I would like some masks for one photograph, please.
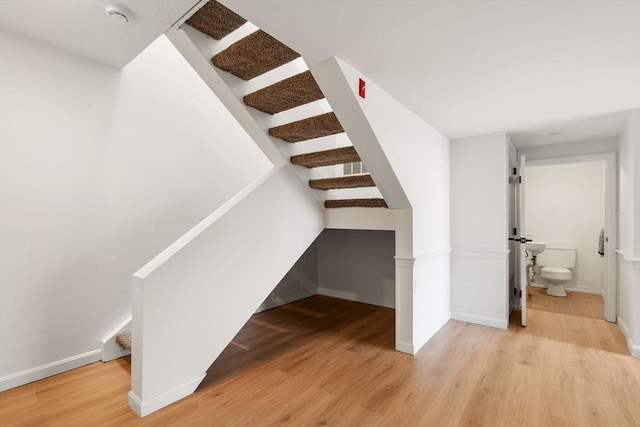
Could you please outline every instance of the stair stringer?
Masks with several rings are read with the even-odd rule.
[[[284,157],[267,134],[242,102],[240,97],[236,94],[206,57],[204,57],[197,46],[183,29],[174,27],[165,34],[200,77],[220,100],[270,161],[276,166],[288,163],[288,159]]]
[[[130,332],[131,328],[131,316],[129,315],[126,319],[104,338],[102,340],[102,361],[105,362],[129,355],[131,350],[126,349],[119,345],[116,339],[117,335],[126,332]]]
[[[389,206],[395,212],[396,249],[396,350],[414,354],[450,319],[449,294],[450,267],[449,214],[449,140],[443,135],[388,94],[364,75],[334,56],[322,63],[310,66],[313,75]],[[360,79],[365,82],[365,97],[359,96]]]
[[[132,315],[132,382],[128,403],[142,417],[192,393],[205,376],[208,368],[323,229],[323,210],[289,164],[276,166],[266,175],[252,184],[204,220],[137,272],[133,276]]]

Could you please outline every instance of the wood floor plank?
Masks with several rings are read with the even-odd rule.
[[[529,311],[529,326],[521,329],[517,311],[506,331],[455,321],[448,322],[415,357],[394,350],[394,310],[320,296],[315,296],[254,315],[213,365],[195,394],[147,417],[139,418],[126,406],[130,382],[130,358],[98,363],[0,393],[0,426],[244,426],[269,425],[400,426],[434,425],[443,426],[640,426],[640,360],[629,357],[625,339],[616,325],[601,320],[533,309]]]

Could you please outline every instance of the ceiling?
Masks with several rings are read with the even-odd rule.
[[[518,130],[509,133],[514,143],[520,148],[540,146],[565,143],[571,142],[601,140],[617,138],[626,126],[629,116],[629,111],[615,113],[575,120],[555,123],[550,123],[544,126]]]
[[[509,131],[518,147],[616,136],[624,125],[624,114],[611,114],[640,107],[640,0],[610,0],[606,1],[574,0],[473,1],[455,0],[294,0],[220,0],[226,5],[301,53],[310,64],[336,55],[365,74],[402,103],[451,138],[456,138],[501,131]],[[118,0],[133,13],[129,24],[117,25],[107,19],[105,7],[112,2],[100,0],[0,0],[0,27],[76,53],[116,68],[122,68],[193,6],[198,0]],[[547,132],[563,130],[562,134],[551,137]]]
[[[549,143],[557,142],[544,137],[550,128],[562,130],[563,124],[583,123],[585,132],[566,132],[565,137],[572,135],[591,140],[613,131],[601,131],[599,116],[640,107],[640,1],[587,1],[565,0],[543,1],[479,1],[351,0],[333,1],[311,0],[220,0],[226,5],[301,53],[310,64],[337,56],[370,78],[410,109],[451,138],[456,138],[500,131],[513,132],[516,145],[535,144],[535,133]],[[608,125],[622,122],[604,120]]]
[[[123,67],[142,51],[193,6],[199,0],[173,0],[169,1],[147,0],[118,0],[114,2],[99,0],[0,0],[0,27],[28,37],[72,52],[118,69]],[[114,4],[124,6],[130,13],[130,22],[126,24],[112,23],[106,13],[106,6]]]

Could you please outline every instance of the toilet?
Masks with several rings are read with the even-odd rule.
[[[572,270],[575,266],[576,258],[576,248],[567,246],[557,247],[548,247],[544,251],[537,256],[537,264],[542,267],[540,276],[549,282],[549,286],[547,290],[547,294],[552,296],[563,297],[567,295],[565,290],[563,284],[572,278]]]

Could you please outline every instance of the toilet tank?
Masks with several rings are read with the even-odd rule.
[[[544,267],[547,266],[559,267],[571,269],[575,268],[576,256],[576,248],[574,247],[565,246],[559,247],[548,246],[545,250],[537,256],[537,264]]]

